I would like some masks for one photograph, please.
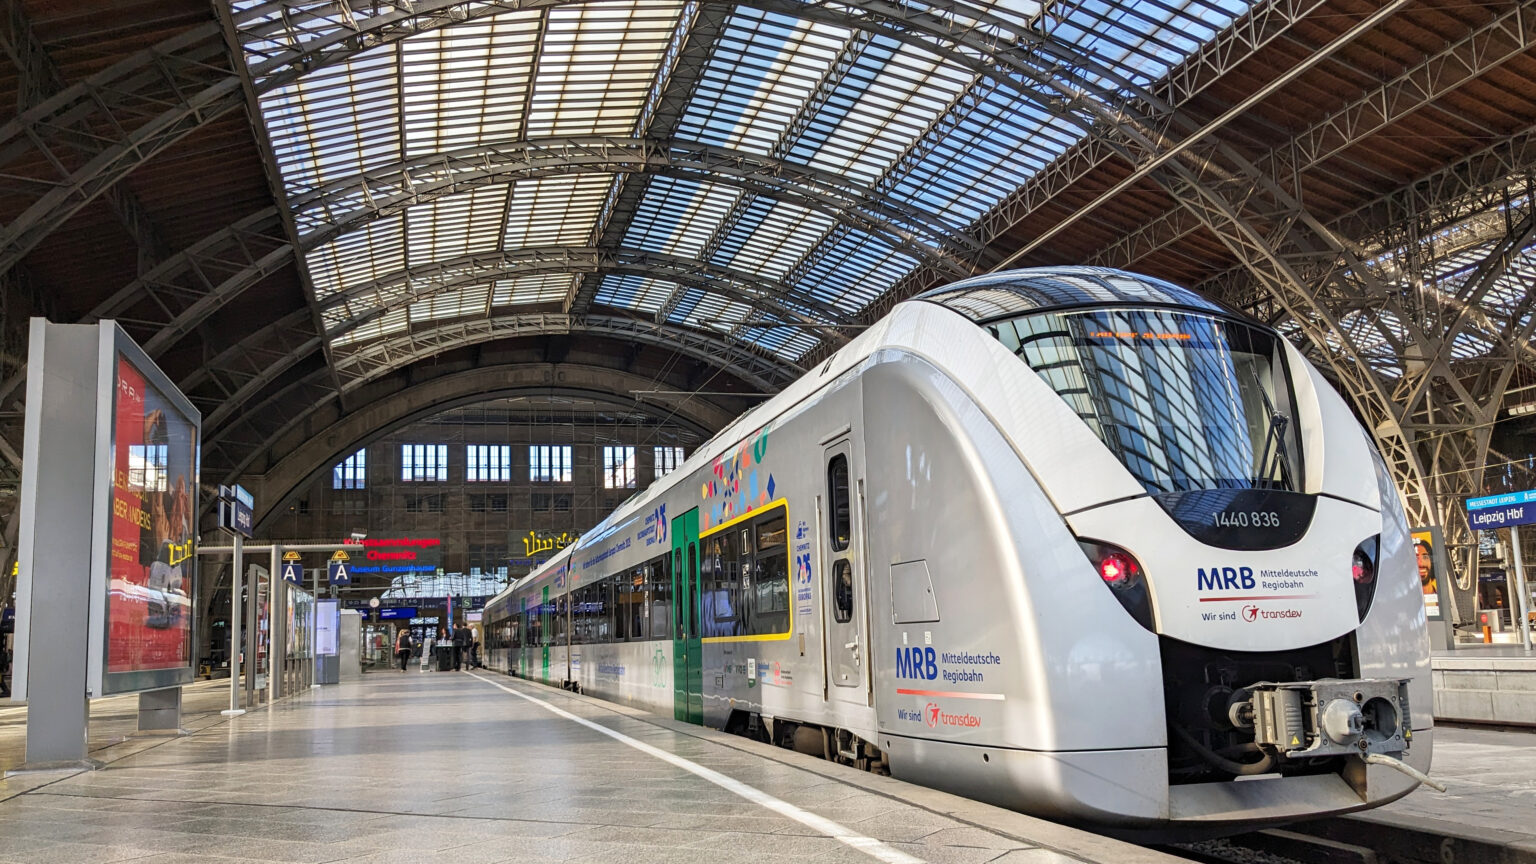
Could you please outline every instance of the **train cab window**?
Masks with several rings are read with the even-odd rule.
[[[851,620],[853,613],[853,581],[850,561],[845,558],[836,561],[834,565],[833,590],[834,616],[837,623],[846,623]]]
[[[851,536],[851,516],[849,492],[849,475],[847,457],[843,454],[836,454],[829,462],[827,472],[828,479],[829,525],[831,542],[834,552],[841,552],[848,548]]]

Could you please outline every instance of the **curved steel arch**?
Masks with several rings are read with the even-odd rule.
[[[767,198],[788,202],[911,248],[917,258],[961,276],[972,275],[967,262],[981,247],[959,226],[899,204],[878,200],[870,190],[829,171],[747,152],[676,139],[659,141],[611,136],[569,136],[501,142],[414,158],[333,181],[288,200],[300,232],[299,243],[307,252],[366,223],[457,192],[519,180],[582,173],[651,173],[734,185]]]
[[[526,313],[451,322],[417,333],[409,333],[372,343],[359,352],[337,354],[337,366],[353,375],[326,399],[338,398],[390,371],[449,349],[505,338],[574,333],[611,336],[667,348],[728,372],[763,392],[776,392],[805,371],[796,365],[753,352],[720,338],[688,328],[614,316],[574,316],[551,313]],[[229,430],[222,427],[228,418],[304,357],[314,353],[316,346],[302,347],[266,366],[204,418],[204,428],[215,430],[205,438],[210,445],[221,440]],[[281,399],[284,393],[307,382],[297,381],[247,411],[259,412]],[[320,370],[309,378],[328,377],[329,370]]]
[[[280,512],[293,495],[320,478],[331,465],[350,452],[411,423],[452,409],[516,395],[531,394],[579,398],[617,409],[636,409],[635,400],[627,391],[651,386],[652,379],[618,370],[580,364],[534,365],[478,367],[406,386],[369,403],[367,409],[347,412],[272,463],[264,473],[269,485],[262,497],[267,503],[264,514]],[[677,398],[650,406],[670,413],[668,420],[707,438],[735,418],[732,414],[706,401]],[[241,468],[227,474],[220,482],[235,482],[245,471]],[[204,512],[211,510],[211,500],[204,504]],[[273,485],[283,491],[273,496]]]
[[[1341,344],[1347,356],[1329,360],[1362,410],[1372,417],[1377,441],[1393,452],[1394,471],[1426,501],[1433,501],[1421,462],[1406,451],[1407,440],[1392,420],[1396,409],[1381,382],[1359,374],[1356,351],[1318,287],[1305,285],[1277,249],[1272,226],[1288,222],[1322,252],[1340,256],[1345,268],[1358,269],[1338,240],[1310,222],[1306,210],[1229,148],[1218,146],[1190,154],[1194,168],[1174,160],[1158,169],[1171,153],[1208,132],[1172,109],[1165,100],[1129,82],[1079,50],[1032,30],[1027,21],[1010,19],[961,0],[917,8],[867,0],[852,0],[834,5],[800,0],[757,0],[744,5],[886,35],[904,43],[920,45],[980,74],[1009,84],[1034,102],[1090,133],[1096,123],[1114,132],[1107,144],[1140,171],[1146,171],[1203,221],[1304,326],[1309,339]],[[371,16],[374,5],[353,9],[349,0],[340,0],[333,18],[313,11],[318,8],[276,2],[241,11],[241,23],[265,19],[267,28],[246,51],[269,58],[241,72],[252,76],[253,89],[270,89],[311,69],[408,36],[484,14],[557,3],[521,0],[513,6],[423,0]],[[44,196],[68,203],[33,209],[7,227],[0,252],[0,270],[19,259],[16,248],[36,241],[38,222],[77,209],[137,163],[122,156],[136,148],[148,154],[158,149],[139,139],[105,144],[103,153]],[[145,140],[207,108],[190,104],[226,84],[223,80],[189,98],[178,93],[167,120],[138,126],[133,135]],[[67,91],[48,103],[54,110],[73,99]],[[219,9],[235,37],[229,10]],[[1267,187],[1255,198],[1255,181]],[[1425,342],[1425,334],[1413,333],[1415,342]],[[93,98],[109,88],[95,87]],[[121,76],[120,64],[108,72]]]
[[[852,317],[836,307],[810,297],[790,298],[781,286],[750,273],[693,258],[628,247],[608,249],[598,247],[550,246],[468,254],[416,267],[405,268],[329,296],[319,303],[322,313],[377,295],[382,302],[326,331],[331,339],[397,308],[432,297],[437,293],[494,280],[543,273],[582,273],[639,275],[692,286],[735,299],[753,307],[764,305],[784,319],[811,325],[852,324]],[[819,332],[835,340],[848,341],[836,327],[821,327]],[[802,311],[807,308],[823,316],[819,321]]]
[[[37,143],[45,149],[50,130],[104,110],[108,117],[102,127],[120,130],[119,140],[104,139],[96,156],[76,162],[48,159],[67,173],[0,234],[0,273],[10,268],[44,237],[105,189],[192,130],[242,103],[241,82],[248,75],[253,93],[271,92],[313,70],[344,61],[356,54],[442,27],[506,12],[572,4],[573,0],[419,0],[376,14],[377,6],[351,7],[351,0],[321,6],[276,0],[235,12],[217,5],[227,38],[251,56],[267,58],[231,72],[218,67],[224,51],[219,26],[207,25],[187,30],[70,87],[0,127],[0,166],[8,163]],[[833,5],[810,0],[757,0],[745,3],[703,0],[723,6],[745,5],[824,23],[878,33],[940,53],[965,68],[1009,82],[1046,109],[1087,129],[1106,115],[1129,127],[1159,128],[1153,117],[1131,115],[1125,104],[1115,111],[1095,110],[1094,99],[1149,99],[1161,114],[1168,109],[1154,95],[1116,80],[1119,76],[1079,50],[1031,28],[1027,21],[1000,17],[984,6],[952,0],[943,5],[907,9],[896,3],[853,0]],[[139,124],[127,122],[131,115],[143,116],[146,103],[161,109]],[[1081,80],[1080,70],[1091,70],[1111,86]]]

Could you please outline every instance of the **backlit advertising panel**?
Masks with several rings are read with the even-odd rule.
[[[111,383],[109,476],[111,493],[107,537],[108,558],[101,694],[120,693],[189,683],[193,678],[194,601],[200,421],[196,411],[122,331],[112,326],[109,365]]]

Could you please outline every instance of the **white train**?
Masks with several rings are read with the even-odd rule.
[[[1431,760],[1431,694],[1424,610],[1405,516],[1381,459],[1344,402],[1297,351],[1272,331],[1172,284],[1109,269],[1051,268],[988,275],[929,292],[904,304],[792,386],[719,433],[681,467],[628,501],[576,544],[493,600],[485,614],[490,663],[510,673],[745,734],[1040,816],[1108,828],[1191,833],[1373,807],[1408,793]]]

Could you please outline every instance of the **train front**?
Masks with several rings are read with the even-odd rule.
[[[1371,807],[1408,793],[1429,766],[1431,699],[1423,601],[1408,525],[1390,477],[1371,441],[1331,386],[1278,334],[1173,285],[1116,271],[1065,267],[975,279],[924,296],[971,319],[1023,364],[1007,371],[1038,399],[1027,426],[1006,430],[1083,557],[1055,573],[1032,565],[1043,540],[1019,540],[1033,617],[1078,615],[1057,586],[1094,579],[1121,608],[1078,624],[1094,634],[1077,640],[1073,656],[1041,663],[1039,686],[1054,699],[1058,723],[1139,729],[1120,762],[1107,758],[1082,771],[1065,752],[1053,777],[1056,815],[1090,822],[1214,828]],[[1083,646],[1093,644],[1154,656],[1116,665]],[[1140,675],[1161,677],[1162,706],[1125,701],[1150,686]],[[1098,680],[1105,701],[1084,712],[1082,685],[1070,676]],[[1160,761],[1130,751],[1161,736]],[[1104,806],[1109,785],[1137,804]]]

